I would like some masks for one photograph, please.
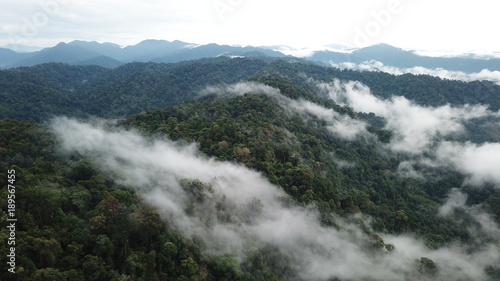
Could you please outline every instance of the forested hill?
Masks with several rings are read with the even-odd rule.
[[[16,239],[17,275],[1,271],[0,280],[350,280],[500,280],[500,182],[497,165],[500,150],[499,107],[500,87],[488,82],[465,83],[424,76],[360,72],[328,68],[296,60],[233,58],[222,57],[174,64],[130,63],[111,70],[99,67],[50,64],[0,71],[1,111],[0,132],[0,176],[6,180],[8,171],[15,170],[16,202]],[[0,253],[9,252],[7,243],[0,243]],[[11,234],[3,227],[0,236],[5,240]],[[7,255],[0,256],[0,263],[7,264]],[[3,190],[0,196],[7,199],[8,191]],[[0,200],[4,211],[8,201]]]
[[[8,117],[24,120],[33,120],[39,122],[47,119],[54,115],[66,114],[75,116],[92,115],[111,117],[122,117],[154,107],[164,107],[191,100],[206,84],[231,83],[249,77],[267,64],[263,61],[250,59],[237,59],[221,58],[171,64],[145,63],[131,63],[114,69],[110,69],[94,66],[73,66],[52,63],[40,65],[28,68],[19,68],[0,71],[1,87],[0,91],[1,99],[1,118]]]
[[[45,121],[54,115],[118,117],[123,117],[156,107],[161,108],[188,101],[198,96],[204,87],[224,83],[232,83],[255,76],[277,75],[287,77],[294,83],[302,84],[301,75],[320,80],[329,80],[333,77],[344,80],[360,81],[369,87],[375,95],[386,98],[402,95],[422,105],[467,104],[488,104],[492,110],[500,110],[500,87],[491,82],[479,81],[468,83],[441,79],[429,76],[417,76],[410,74],[396,76],[379,72],[361,72],[324,67],[291,59],[285,60],[238,58],[222,57],[170,64],[148,63],[130,63],[114,69],[109,69],[96,66],[74,66],[52,63],[6,70],[0,70],[0,118],[8,117],[23,120]]]

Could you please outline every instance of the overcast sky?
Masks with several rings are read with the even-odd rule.
[[[213,43],[239,45],[287,45],[298,48],[312,48],[332,44],[339,44],[360,47],[383,42],[406,49],[461,52],[468,51],[500,52],[500,36],[498,36],[500,1],[488,0],[464,1],[438,0],[361,0],[339,1],[311,0],[305,1],[259,0],[2,0],[0,12],[0,45],[19,44],[45,47],[78,39],[87,41],[112,42],[125,46],[137,43],[145,39],[179,40],[200,44]]]

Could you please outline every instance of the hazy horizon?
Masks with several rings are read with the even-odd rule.
[[[473,5],[463,2],[419,0],[380,0],[372,1],[362,0],[347,2],[335,1],[326,3],[316,0],[307,3],[278,1],[271,2],[238,0],[170,1],[151,0],[146,3],[132,0],[124,1],[84,1],[50,0],[38,1],[31,0],[21,3],[14,1],[6,1],[0,14],[0,46],[11,44],[44,47],[53,46],[60,42],[70,42],[76,40],[104,42],[112,42],[123,46],[134,45],[146,39],[155,39],[171,41],[177,40],[198,44],[216,43],[221,45],[262,46],[284,45],[297,49],[319,49],[330,45],[343,45],[353,49],[384,43],[408,50],[444,53],[468,53],[491,54],[499,51],[500,39],[494,36],[497,23],[496,14],[500,3],[485,0],[477,1]]]
[[[90,42],[88,43],[109,44],[118,45],[121,49],[128,47],[137,45],[145,41],[164,41],[169,42],[180,41],[186,43],[191,44],[195,47],[210,44],[227,45],[237,47],[254,47],[270,49],[282,52],[283,54],[299,57],[307,57],[318,51],[328,51],[349,53],[356,50],[373,46],[382,45],[390,45],[390,46],[414,53],[421,56],[438,57],[459,57],[471,55],[478,57],[483,57],[500,58],[500,51],[489,52],[473,51],[436,50],[424,49],[409,49],[383,42],[361,47],[347,46],[339,44],[328,44],[323,46],[309,47],[296,47],[285,45],[255,45],[233,44],[228,44],[213,42],[202,44],[195,42],[188,42],[176,39],[171,40],[165,39],[156,39],[146,38],[134,43],[126,45],[121,45],[117,43],[109,41],[84,40],[78,39],[63,41],[48,45],[42,46],[15,44],[12,43],[0,46],[0,48],[10,49],[19,53],[36,52],[48,48],[54,47],[61,43],[68,44],[77,41]]]

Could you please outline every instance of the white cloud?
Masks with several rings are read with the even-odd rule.
[[[252,93],[265,94],[277,98],[286,98],[280,94],[280,90],[261,83],[251,82],[239,82],[237,83],[228,85],[208,86],[200,92],[203,95],[215,94],[220,95],[242,95],[246,93]]]
[[[500,71],[493,71],[486,69],[484,69],[478,73],[467,73],[459,71],[452,71],[441,68],[431,69],[419,66],[408,68],[401,68],[385,65],[381,62],[375,60],[371,60],[358,64],[350,62],[338,63],[331,62],[330,64],[335,67],[345,69],[350,69],[368,71],[380,71],[396,75],[402,75],[408,73],[418,75],[427,75],[439,77],[444,79],[457,80],[468,82],[478,80],[486,80],[495,82],[500,85]]]
[[[442,141],[444,137],[465,133],[465,128],[463,124],[469,120],[486,117],[499,118],[499,112],[493,112],[481,105],[467,105],[456,107],[448,105],[437,107],[426,107],[417,105],[403,97],[394,97],[389,100],[384,100],[374,96],[368,87],[358,82],[342,82],[337,79],[330,83],[320,83],[312,81],[322,91],[327,93],[338,104],[347,105],[357,111],[376,114],[386,119],[385,129],[392,131],[394,135],[386,148],[393,152],[410,154],[416,158],[414,160],[401,162],[398,168],[399,173],[405,176],[417,179],[424,180],[424,176],[413,167],[418,164],[427,167],[438,169],[446,167],[451,168],[465,175],[468,179],[463,183],[478,186],[491,183],[500,188],[500,175],[498,168],[500,164],[500,143],[491,143],[477,144]]]
[[[399,163],[398,168],[398,173],[408,178],[411,178],[420,180],[424,180],[426,179],[424,175],[415,170],[414,165],[418,162],[414,161],[404,161]]]
[[[408,237],[388,236],[386,240],[396,246],[396,251],[368,253],[363,245],[372,241],[356,224],[338,217],[339,229],[321,226],[314,210],[296,206],[285,207],[281,200],[286,194],[279,188],[271,184],[258,173],[242,166],[227,162],[218,162],[200,155],[195,145],[183,146],[171,141],[146,139],[138,134],[120,129],[106,130],[100,125],[95,126],[65,118],[58,118],[53,121],[52,128],[63,150],[69,153],[79,153],[90,158],[104,170],[111,171],[118,181],[134,190],[159,210],[185,235],[197,237],[206,251],[213,254],[231,254],[243,259],[249,250],[270,245],[278,248],[281,253],[292,258],[292,268],[297,269],[299,276],[307,280],[329,280],[335,277],[346,279],[392,280],[421,280],[426,277],[417,274],[414,262],[422,257],[432,258],[440,268],[435,278],[441,280],[488,280],[484,272],[484,266],[497,265],[500,261],[500,250],[497,245],[491,245],[475,252],[468,252],[460,246],[447,247],[436,250],[430,250],[424,247],[422,242]],[[201,198],[197,200],[193,199],[193,193],[181,185],[184,178],[197,179],[211,186],[211,189],[197,190]],[[363,219],[357,216],[356,221]]]
[[[385,129],[395,132],[390,144],[390,149],[397,152],[402,152],[419,154],[432,146],[436,140],[440,137],[463,132],[464,128],[462,124],[465,121],[494,114],[487,110],[487,106],[475,106],[467,105],[460,107],[453,107],[449,105],[437,107],[425,107],[417,105],[401,96],[392,98],[391,100],[384,100],[374,96],[368,87],[359,82],[342,82],[337,79],[330,83],[317,83],[320,90],[326,92],[337,103],[343,105],[347,105],[359,112],[372,113],[385,118],[387,122]]]
[[[444,205],[442,205],[439,211],[439,215],[443,217],[451,216],[456,209],[462,210],[468,215],[473,218],[476,223],[480,227],[481,231],[479,231],[473,227],[470,227],[469,231],[475,233],[474,237],[478,236],[482,233],[486,234],[489,238],[497,242],[500,242],[500,229],[498,225],[490,214],[485,211],[481,205],[476,205],[470,206],[466,205],[467,199],[469,197],[457,188],[455,188],[449,191],[447,200]]]
[[[448,105],[437,107],[426,107],[417,105],[403,97],[394,97],[389,100],[383,100],[374,96],[368,87],[359,82],[343,82],[336,80],[330,83],[320,83],[309,80],[319,87],[319,91],[327,93],[337,104],[346,105],[360,112],[373,113],[386,119],[385,129],[392,131],[393,135],[389,144],[384,146],[392,152],[407,153],[419,158],[411,161],[405,161],[399,164],[398,171],[401,175],[417,179],[424,180],[425,176],[413,167],[418,164],[423,166],[436,168],[451,167],[469,177],[465,183],[479,186],[488,183],[493,183],[500,187],[500,174],[497,167],[500,167],[500,144],[494,143],[479,145],[443,142],[443,137],[465,133],[465,128],[463,124],[469,120],[486,117],[498,117],[499,113],[492,112],[482,105],[467,105],[456,107]],[[306,118],[312,116],[326,122],[327,128],[332,134],[347,140],[354,140],[357,136],[373,137],[366,129],[366,123],[346,115],[342,115],[332,109],[324,107],[306,100],[293,100],[282,95],[278,89],[260,83],[250,82],[241,82],[236,84],[208,87],[201,93],[205,94],[214,93],[221,95],[242,95],[246,93],[259,93],[268,95],[276,99],[281,106],[301,114]]]
[[[497,3],[493,1],[483,1],[479,4],[471,6],[467,3],[452,3],[455,13],[447,13],[450,3],[443,4],[425,0],[416,1],[402,0],[389,1],[385,0],[368,0],[345,2],[312,0],[307,3],[278,0],[274,1],[252,0],[201,0],[181,1],[177,0],[163,1],[159,0],[139,1],[128,0],[124,1],[111,0],[107,1],[32,0],[17,1],[3,0],[0,12],[1,26],[15,25],[21,28],[25,17],[29,19],[46,3],[62,2],[60,14],[46,27],[39,30],[36,36],[27,38],[26,44],[46,47],[54,45],[61,41],[86,40],[112,42],[122,45],[134,44],[145,39],[182,40],[188,42],[204,44],[214,42],[221,44],[260,45],[287,45],[298,48],[324,46],[334,43],[355,46],[355,37],[359,29],[367,34],[366,46],[382,42],[410,49],[473,49],[488,48],[493,49],[499,45],[496,36],[485,36],[485,34],[495,34],[495,22],[488,22],[496,18]],[[373,15],[380,15],[392,3],[396,3],[401,11],[390,16],[390,21]],[[1,36],[0,46],[12,43],[7,36]],[[441,25],[443,14],[447,14],[448,25]],[[472,19],[464,22],[464,13]],[[217,5],[225,7],[221,10],[216,9]],[[425,13],[425,22],[421,19]],[[442,34],[450,35],[443,38]],[[343,28],[331,28],[336,26]]]
[[[210,3],[200,2],[195,3],[184,1],[162,1],[158,0],[144,1],[129,0],[125,1],[96,1],[92,0],[84,1],[51,0],[35,1],[31,0],[4,5],[1,14],[6,14],[5,20],[11,25],[16,26],[16,30],[7,34],[0,45],[15,43],[33,45],[52,46],[62,41],[82,40],[117,43],[125,46],[137,43],[146,39],[182,40],[189,42],[203,38],[200,31],[214,29],[215,18],[210,12]],[[193,35],[198,33],[198,37]]]
[[[462,208],[466,205],[467,199],[467,195],[461,192],[459,189],[455,188],[450,191],[448,195],[448,198],[445,204],[440,207],[439,214],[441,216],[449,216],[454,210],[458,208]]]
[[[493,183],[500,188],[500,143],[488,143],[480,144],[466,143],[464,144],[452,142],[442,142],[437,149],[436,153],[436,157],[439,162],[446,166],[451,166],[468,176],[467,184],[480,185],[487,183]]]

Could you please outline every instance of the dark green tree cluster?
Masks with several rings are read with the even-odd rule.
[[[261,76],[278,75],[285,76],[296,83],[303,83],[304,77],[308,78],[312,78],[318,81],[329,82],[334,78],[346,81],[359,81],[368,86],[374,95],[382,98],[389,99],[395,96],[403,96],[413,101],[418,104],[426,106],[439,106],[447,104],[460,106],[466,104],[480,104],[489,105],[491,110],[496,111],[500,109],[500,86],[491,81],[479,81],[467,82],[444,79],[437,77],[426,75],[416,75],[410,74],[398,75],[394,75],[382,72],[358,71],[326,67],[310,63],[290,63],[284,60],[275,60],[266,67],[261,69],[255,76]]]
[[[470,216],[457,210],[450,218],[436,217],[438,209],[449,190],[463,184],[464,176],[452,170],[415,167],[429,176],[427,182],[401,177],[397,171],[400,161],[411,160],[410,156],[381,154],[380,145],[391,141],[392,133],[384,129],[385,121],[371,113],[359,113],[338,105],[318,94],[309,77],[317,81],[358,80],[369,86],[375,95],[386,98],[401,94],[422,105],[436,106],[445,104],[484,103],[500,109],[500,87],[488,82],[463,83],[425,76],[401,75],[341,70],[310,64],[276,60],[215,58],[174,64],[131,63],[112,70],[93,66],[74,66],[51,64],[0,71],[0,116],[41,122],[53,115],[123,117],[135,113],[119,122],[120,126],[136,129],[155,138],[166,138],[186,143],[197,142],[202,153],[221,161],[232,161],[258,171],[289,194],[291,203],[318,208],[322,225],[336,227],[335,216],[349,217],[361,212],[374,218],[371,225],[362,227],[371,239],[366,250],[393,250],[376,233],[410,233],[423,237],[429,247],[435,248],[457,240],[473,245],[488,237],[472,237],[467,229],[475,225]],[[101,170],[90,160],[77,155],[60,155],[55,138],[46,127],[6,118],[0,121],[0,177],[6,181],[8,169],[16,169],[16,201],[19,220],[16,241],[18,272],[15,277],[4,271],[0,273],[0,280],[294,280],[297,275],[291,258],[272,247],[256,249],[242,263],[231,256],[221,257],[204,254],[198,240],[181,235],[160,213],[149,206],[136,194],[113,181],[113,176]],[[309,100],[344,115],[365,120],[375,140],[360,136],[353,140],[344,140],[331,133],[326,122],[310,116],[306,118],[288,109],[274,98],[263,94],[249,93],[235,97],[199,94],[206,86],[237,82],[242,80],[260,82],[278,89],[287,98]],[[500,221],[500,192],[491,185],[480,190],[470,187],[462,188],[469,196],[468,204],[481,204]],[[205,195],[214,193],[209,184],[192,179],[182,179],[181,185],[192,200],[185,208],[186,214],[199,215],[198,204],[204,203]],[[477,142],[498,141],[500,132],[489,120],[469,122],[467,139]],[[433,279],[440,265],[423,257],[415,262],[415,273]],[[215,200],[222,221],[230,208]],[[485,272],[498,280],[498,267],[490,267]],[[8,229],[0,229],[0,241],[8,238]],[[0,252],[7,253],[7,243],[0,243]],[[7,198],[7,190],[1,190],[0,198]],[[6,210],[6,200],[0,200],[1,209]],[[1,213],[1,221],[6,222],[6,213]],[[3,254],[0,263],[7,264]]]
[[[195,280],[279,280],[281,272],[267,264],[246,265],[243,270],[234,258],[203,255],[197,242],[183,236],[172,227],[158,211],[150,207],[134,193],[114,183],[109,174],[103,173],[89,160],[76,155],[71,157],[59,155],[54,137],[47,129],[30,123],[6,119],[0,121],[0,176],[7,180],[7,170],[15,169],[16,173],[16,215],[18,219],[16,231],[16,274],[3,270],[0,274],[0,280]],[[9,236],[8,230],[3,227],[0,231],[0,252],[7,253],[10,246],[4,243]],[[7,213],[1,212],[2,225],[6,225]],[[7,209],[7,200],[1,200],[2,211]],[[7,261],[6,255],[1,255],[0,262],[5,265]],[[0,197],[7,198],[7,190],[1,190]],[[274,259],[256,254],[255,259]],[[196,182],[190,186],[196,188]]]
[[[403,96],[422,105],[437,106],[447,104],[457,105],[470,104],[488,104],[493,111],[500,109],[500,87],[492,82],[476,81],[468,83],[437,78],[429,76],[408,74],[397,76],[379,72],[364,72],[339,69],[317,65],[296,59],[248,58],[235,58],[219,57],[175,63],[131,63],[112,69],[96,66],[73,66],[57,63],[51,63],[34,66],[0,70],[0,118],[14,118],[20,120],[46,121],[54,115],[82,116],[123,117],[156,107],[161,108],[178,104],[196,99],[206,86],[237,82],[246,79],[262,82],[280,89],[283,94],[292,98],[305,97],[313,101],[319,97],[311,93],[312,85],[303,82],[309,77],[319,81],[330,82],[334,78],[349,81],[360,81],[369,87],[375,95],[388,99],[394,96]],[[275,79],[286,80],[276,84]],[[297,85],[301,85],[301,89],[297,91]]]
[[[453,239],[469,239],[467,232],[461,225],[435,216],[442,200],[450,189],[460,185],[464,178],[460,174],[450,171],[439,179],[423,183],[416,180],[401,177],[397,171],[400,159],[381,154],[376,148],[379,143],[368,141],[361,137],[353,141],[346,141],[332,135],[323,121],[311,119],[307,121],[297,114],[291,113],[277,103],[275,99],[266,95],[247,94],[230,98],[204,97],[198,101],[165,109],[155,109],[123,120],[122,125],[136,128],[149,135],[187,142],[198,142],[201,151],[222,161],[236,161],[248,167],[262,172],[273,183],[280,186],[301,205],[314,204],[320,209],[324,225],[334,225],[331,213],[342,214],[361,212],[374,216],[373,228],[378,231],[395,233],[411,231],[425,236],[430,246],[435,247]],[[271,77],[263,79],[278,87],[296,91],[286,80]],[[391,137],[386,132],[374,126],[370,128],[383,142]],[[478,201],[495,198],[493,189],[488,189]],[[343,114],[357,115],[348,109],[331,105]],[[344,166],[338,162],[349,163]]]
[[[42,122],[46,121],[55,115],[63,115],[79,117],[87,116],[116,117],[123,117],[155,107],[165,107],[189,101],[198,96],[205,86],[226,83],[233,83],[251,76],[268,63],[258,59],[236,58],[222,58],[206,59],[170,64],[146,63],[131,63],[112,69],[95,66],[73,66],[55,63],[44,64],[28,68],[24,67],[5,70],[0,70],[0,118],[14,118],[18,120],[32,120],[36,122]]]

